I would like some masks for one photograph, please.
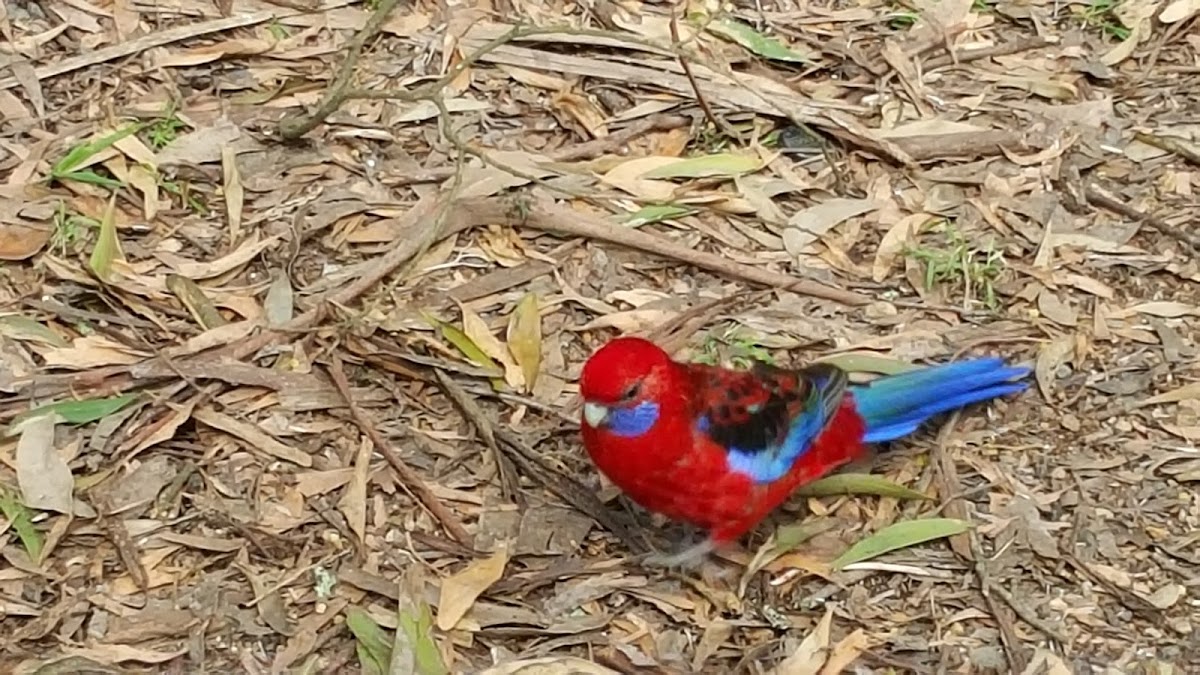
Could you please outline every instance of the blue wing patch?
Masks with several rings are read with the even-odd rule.
[[[761,366],[757,375],[767,383],[769,395],[764,402],[747,407],[748,417],[735,424],[714,425],[709,415],[702,416],[697,423],[697,430],[708,435],[727,450],[727,459],[730,470],[746,475],[757,483],[770,483],[784,476],[801,456],[806,453],[840,406],[848,384],[847,375],[836,367],[818,364],[795,373]],[[797,387],[771,386],[771,375],[795,377],[801,386]]]

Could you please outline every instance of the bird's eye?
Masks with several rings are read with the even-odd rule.
[[[640,391],[641,383],[639,382],[631,385],[622,393],[622,401],[631,401],[637,397]]]

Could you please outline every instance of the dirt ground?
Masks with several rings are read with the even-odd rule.
[[[0,553],[0,671],[23,673],[778,673],[1200,673],[1200,368],[1196,340],[1200,319],[1200,3],[1196,0],[991,0],[689,3],[484,0],[462,3],[325,0],[7,0],[0,4],[5,68],[0,74]],[[689,572],[642,568],[638,554],[678,546],[691,534],[633,507],[591,467],[578,438],[578,372],[591,350],[618,333],[649,334],[681,358],[733,365],[831,360],[861,376],[968,355],[999,354],[1036,369],[1029,391],[952,415],[799,495],[743,541]]]

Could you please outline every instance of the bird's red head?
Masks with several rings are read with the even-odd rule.
[[[595,352],[585,364],[580,378],[580,391],[585,403],[584,412],[585,421],[594,426],[601,424],[611,409],[633,407],[644,401],[659,401],[667,392],[672,390],[677,366],[666,352],[650,341],[635,337],[620,337],[609,342]]]
[[[580,381],[580,392],[585,400],[610,405],[633,399],[640,398],[635,392],[645,380],[656,372],[668,368],[672,360],[661,348],[649,341],[638,337],[622,337],[610,341],[595,352],[584,365]]]

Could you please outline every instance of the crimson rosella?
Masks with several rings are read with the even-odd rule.
[[[913,433],[922,422],[940,413],[1026,389],[1029,368],[1008,366],[1001,358],[981,358],[928,367],[876,379],[866,384],[849,384],[847,372],[831,364],[814,364],[794,371],[761,363],[746,371],[677,362],[650,340],[622,336],[599,348],[585,364],[581,377],[583,443],[599,470],[642,507],[708,531],[707,539],[673,556],[650,556],[647,563],[671,566],[693,564],[719,546],[738,539],[787,499],[796,488],[862,456],[864,444],[891,441]]]

